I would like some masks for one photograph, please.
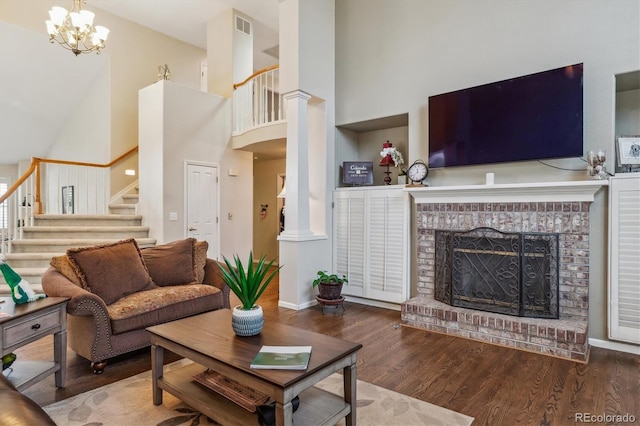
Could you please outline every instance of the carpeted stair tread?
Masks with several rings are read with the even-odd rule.
[[[24,232],[69,232],[73,233],[78,232],[93,232],[97,231],[102,232],[144,232],[149,230],[149,226],[97,226],[76,225],[72,226],[25,226],[23,229]]]
[[[102,238],[98,239],[94,238],[88,239],[71,238],[67,239],[57,239],[53,240],[49,239],[25,239],[12,241],[13,246],[26,245],[34,246],[41,245],[61,245],[59,246],[72,245],[75,247],[84,246],[90,246],[100,244],[106,244],[120,241],[127,238]],[[153,238],[134,238],[139,245],[153,245],[157,241]]]
[[[34,217],[36,220],[41,218],[44,219],[62,219],[66,220],[73,219],[81,220],[88,219],[113,220],[132,219],[142,219],[142,215],[130,214],[75,214],[71,215],[67,214],[42,214]]]
[[[65,251],[61,251],[60,253],[16,253],[4,254],[8,264],[12,264],[12,261],[29,260],[45,260],[49,261],[52,257],[61,255],[65,254]]]

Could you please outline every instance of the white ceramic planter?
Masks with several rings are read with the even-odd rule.
[[[241,305],[233,307],[232,314],[232,327],[237,336],[252,336],[260,333],[264,324],[264,317],[262,307],[258,305],[249,310],[242,309]]]

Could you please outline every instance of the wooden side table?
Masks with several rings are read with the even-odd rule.
[[[63,297],[49,297],[25,304],[15,305],[11,298],[0,298],[0,342],[1,356],[14,352],[18,348],[52,334],[54,338],[54,361],[26,361],[18,359],[4,373],[17,389],[21,391],[50,375],[55,373],[55,387],[64,387],[66,376],[66,355],[67,347],[66,324],[66,308],[69,298]]]

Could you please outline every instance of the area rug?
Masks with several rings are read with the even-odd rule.
[[[152,402],[151,373],[148,371],[137,375],[44,407],[46,411],[58,426],[121,426],[126,425],[149,426],[216,425],[217,423],[189,407],[167,392],[163,392],[163,404],[155,407]],[[474,418],[358,380],[357,385],[357,424],[362,425],[443,425],[450,426],[461,425],[469,426]],[[341,395],[342,387],[342,376],[337,373],[315,385],[319,388]],[[165,366],[165,370],[181,367],[192,361],[181,360]],[[343,419],[339,424],[345,424]]]

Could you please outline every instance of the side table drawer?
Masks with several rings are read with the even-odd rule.
[[[4,329],[4,334],[3,338],[5,347],[9,347],[19,343],[24,340],[30,339],[40,335],[45,335],[50,330],[60,326],[60,311],[56,310],[27,320],[21,323],[9,326]]]

